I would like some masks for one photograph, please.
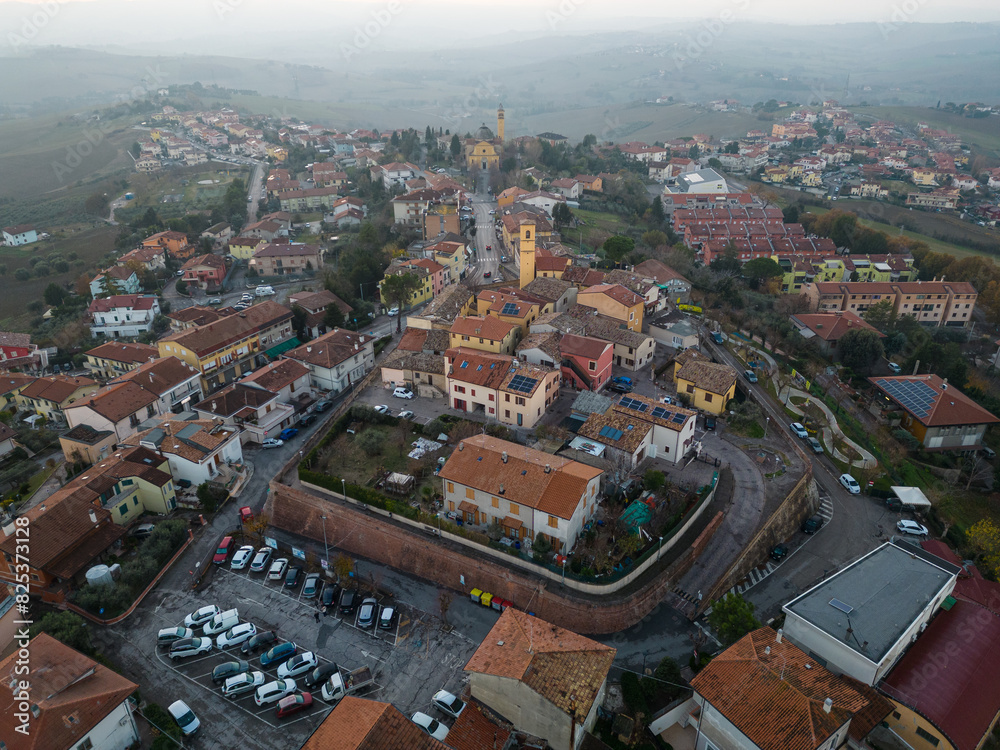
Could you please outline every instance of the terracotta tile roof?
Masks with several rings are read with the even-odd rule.
[[[610,346],[609,342],[589,336],[582,336],[568,333],[563,335],[560,344],[561,352],[565,355],[577,356],[598,361]]]
[[[692,361],[710,361],[710,357],[702,352],[694,348],[690,348],[677,353],[672,361],[678,365],[683,366]]]
[[[548,302],[555,302],[562,298],[573,285],[565,280],[552,277],[538,277],[525,286],[523,290]],[[565,264],[568,260],[564,258],[552,258],[552,260]],[[536,269],[545,270],[554,270],[552,269],[540,269],[539,262],[541,258],[536,257]]]
[[[84,418],[79,409],[88,408],[114,423],[123,420],[158,401],[158,395],[147,391],[133,382],[126,381],[108,385],[84,398],[80,399],[66,407],[67,417],[71,413],[79,414],[79,418]]]
[[[880,689],[885,695],[913,709],[930,721],[949,739],[957,750],[974,750],[980,746],[1000,708],[1000,673],[995,668],[995,656],[1000,648],[1000,617],[975,603],[959,600],[947,611],[939,611],[881,684]]]
[[[677,379],[683,379],[693,383],[696,387],[714,394],[725,395],[734,384],[738,376],[735,370],[727,365],[717,363],[701,361],[692,361],[681,367],[676,376]]]
[[[582,501],[589,481],[601,475],[601,470],[561,457],[552,455],[485,435],[478,435],[462,441],[458,450],[454,450],[440,473],[440,477],[495,495],[501,494],[521,504],[568,520]],[[503,453],[507,453],[507,461],[503,460]],[[505,492],[500,493],[501,484]],[[544,471],[548,464],[550,471]]]
[[[21,395],[26,398],[45,400],[60,404],[71,396],[79,389],[97,385],[96,381],[85,377],[76,377],[70,378],[59,376],[52,376],[37,379],[22,389]]]
[[[516,353],[537,348],[551,357],[555,363],[561,362],[560,340],[563,336],[558,332],[546,332],[542,333],[531,333],[523,339],[516,348]]]
[[[867,378],[889,398],[899,405],[923,425],[930,427],[975,424],[990,424],[1000,421],[997,417],[964,394],[953,385],[947,384],[938,376],[934,374],[904,375]],[[900,383],[922,384],[928,387],[929,403],[924,410],[925,403],[921,401],[917,408],[911,400],[898,400],[893,396]]]
[[[605,414],[595,413],[590,414],[586,421],[578,430],[578,435],[634,455],[652,429],[652,425],[641,419],[636,415],[620,411],[610,411]],[[619,431],[610,434],[605,431],[607,427]],[[619,434],[617,438],[610,436]]]
[[[44,633],[40,633],[30,641],[27,647],[31,655],[31,702],[38,706],[39,714],[30,721],[30,733],[25,735],[14,730],[20,723],[9,708],[0,714],[0,733],[10,750],[47,750],[74,747],[109,714],[137,689],[138,685]],[[0,674],[13,674],[18,656],[15,652],[0,663]]]
[[[172,334],[161,339],[160,342],[174,342],[202,356],[210,353],[230,344],[291,319],[292,315],[291,310],[271,300],[267,300],[240,312],[222,317],[214,322]]]
[[[619,284],[643,299],[655,285],[652,281],[648,281],[642,276],[624,269],[615,269],[608,272],[605,277],[606,284]]]
[[[335,329],[305,344],[285,353],[286,358],[298,360],[305,363],[328,369],[335,366],[356,354],[364,352],[367,346],[371,345],[372,339],[370,335],[360,334],[343,329]]]
[[[659,425],[680,432],[687,424],[688,420],[696,418],[697,414],[695,410],[687,409],[674,404],[667,404],[659,403],[653,399],[633,393],[616,396],[613,410],[618,413],[632,416],[633,418]],[[625,403],[633,404],[637,401],[646,407],[644,411],[640,411],[621,405]],[[684,421],[675,421],[675,417],[679,420],[682,416]],[[657,415],[652,414],[656,409]]]
[[[606,316],[598,314],[596,309],[582,305],[575,305],[566,312],[560,315],[549,323],[565,333],[576,333],[597,338],[637,349],[642,347],[650,341],[650,337],[638,332],[627,329],[622,321]],[[541,315],[531,326],[541,322]]]
[[[473,349],[459,347],[445,351],[446,361],[445,365],[450,379],[473,385],[481,386],[495,390],[499,389],[506,379],[516,360],[511,356],[488,353]]]
[[[0,332],[0,346],[19,347],[31,347],[31,337],[29,334],[12,332]]]
[[[563,273],[562,279],[571,283],[579,287],[589,287],[599,285],[603,283],[605,276],[605,272],[595,269],[588,268],[581,266],[576,266],[570,265]]]
[[[297,305],[309,312],[318,312],[325,311],[330,304],[335,304],[345,315],[353,310],[351,306],[329,290],[324,289],[317,292],[302,292],[288,296],[288,305]]]
[[[599,284],[579,291],[578,300],[581,304],[585,304],[590,295],[602,294],[627,307],[632,307],[636,305],[641,305],[643,301],[641,297],[620,284]]]
[[[484,317],[465,316],[456,318],[450,329],[451,334],[473,337],[493,341],[503,341],[513,331],[517,329],[517,325],[503,320],[493,315],[488,315]]]
[[[814,333],[818,337],[826,341],[837,341],[849,330],[857,328],[876,331],[881,338],[885,336],[857,315],[849,311],[838,311],[831,313],[798,314],[791,317],[793,322],[798,321],[806,328]]]
[[[200,375],[199,371],[176,357],[170,356],[160,358],[153,361],[144,363],[137,368],[119,377],[116,382],[131,382],[161,398],[179,385]]]
[[[225,316],[224,312],[212,308],[200,306],[194,306],[171,312],[165,316],[168,318],[183,323],[189,323],[200,326],[215,322]]]
[[[12,438],[16,438],[17,434],[14,430],[5,423],[0,422],[0,443],[1,443]]]
[[[151,310],[154,306],[158,304],[155,296],[134,295],[113,295],[106,298],[102,298],[93,300],[88,307],[88,313],[93,314],[97,312],[108,312],[117,308],[137,310]]]
[[[402,351],[398,348],[382,361],[381,368],[408,370],[424,373],[444,375],[445,371],[444,357],[433,353],[418,351]]]
[[[396,348],[399,351],[422,351],[430,329],[422,329],[407,327],[404,332]]]
[[[227,418],[233,417],[249,407],[254,413],[261,407],[277,398],[277,394],[271,391],[246,385],[241,382],[229,385],[193,406],[193,408],[210,416],[217,416]]]
[[[16,391],[34,382],[36,378],[32,376],[25,375],[20,373],[6,372],[0,375],[0,395],[5,395]]]
[[[897,290],[902,294],[976,294],[976,290],[970,282],[940,282],[914,281],[912,282],[816,282],[815,287],[820,294],[868,295],[875,294],[894,294]]]
[[[617,650],[510,607],[503,612],[465,667],[465,671],[508,678],[519,681],[550,702],[568,716],[572,713],[571,698],[575,699],[577,717],[588,716],[617,654]]]
[[[276,393],[285,387],[289,386],[299,379],[309,375],[310,369],[296,360],[290,359],[282,359],[271,363],[255,371],[241,381],[244,385],[253,383],[267,391]]]
[[[428,735],[390,704],[351,696],[344,697],[303,745],[301,750],[448,750],[448,746]]]
[[[429,319],[437,319],[447,322],[453,322],[460,312],[473,298],[472,292],[462,284],[454,284],[445,288],[443,292],[433,297],[418,317]]]
[[[510,729],[500,725],[486,715],[479,704],[474,701],[468,701],[465,708],[454,723],[449,731],[447,738],[448,745],[455,750],[499,750],[506,747],[511,734]]]
[[[194,257],[185,262],[182,267],[183,270],[188,270],[203,266],[211,267],[217,269],[225,269],[225,263],[221,256],[210,254],[206,254],[200,256]]]
[[[258,249],[254,252],[254,259],[269,257],[293,257],[306,256],[312,258],[321,256],[321,246],[308,244],[270,243],[262,248]]]
[[[147,447],[141,444],[151,445],[162,454],[173,454],[193,462],[200,463],[233,438],[238,439],[238,430],[232,426],[218,426],[207,420],[188,420],[184,421],[164,420],[156,427],[129,437],[124,441],[124,445]]]
[[[778,644],[775,631],[765,627],[751,632],[714,658],[692,681],[691,686],[757,747],[763,750],[813,750],[818,747],[854,716],[868,708],[870,700],[847,681],[829,671],[785,639]],[[824,710],[824,701],[829,698],[834,702],[829,713]],[[883,718],[890,712],[892,706],[884,705],[885,710]]]
[[[87,356],[130,364],[148,362],[151,358],[156,359],[159,355],[157,347],[145,344],[128,342],[107,342],[85,352]]]

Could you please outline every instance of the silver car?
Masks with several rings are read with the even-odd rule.
[[[197,637],[179,640],[170,647],[169,657],[173,660],[199,655],[211,651],[213,647],[212,639],[207,637]]]
[[[232,698],[255,690],[264,684],[266,677],[264,673],[259,671],[251,671],[253,672],[239,674],[227,679],[221,691],[225,697]]]

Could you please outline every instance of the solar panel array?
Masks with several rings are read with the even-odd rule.
[[[671,412],[664,408],[659,406],[652,409],[651,416],[655,418],[660,418],[664,419],[669,418]]]
[[[674,413],[671,421],[678,424],[683,424],[687,420],[688,416],[680,413]]]
[[[917,417],[927,417],[938,396],[938,391],[921,381],[880,379],[875,383],[894,400]]]
[[[517,315],[519,312],[519,306],[515,303],[507,302],[509,303],[505,303],[501,311],[501,315]]]
[[[537,379],[521,375],[516,375],[511,380],[508,386],[508,390],[520,393],[531,393],[535,388],[538,382]]]
[[[645,412],[648,408],[648,404],[633,398],[626,396],[620,400],[619,405],[626,408],[640,412]]]
[[[624,435],[623,431],[611,426],[603,426],[599,432],[599,436],[615,441],[619,440]]]

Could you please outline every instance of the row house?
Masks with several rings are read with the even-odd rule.
[[[314,388],[334,394],[340,393],[363,379],[374,367],[374,339],[370,335],[360,334],[342,329],[335,329],[305,344],[297,347],[285,353],[285,357],[299,362],[309,369],[311,383]]]
[[[82,377],[50,376],[36,379],[20,388],[16,393],[15,402],[19,408],[45,418],[48,424],[65,424],[64,408],[96,391],[100,387],[93,379]]]
[[[971,319],[978,294],[969,282],[949,282],[933,280],[891,283],[846,282],[842,283],[829,282],[804,285],[801,292],[807,300],[811,311],[818,312],[850,311],[860,316],[872,306],[886,300],[890,301],[895,314],[914,317],[922,325],[930,327],[967,327]]]
[[[640,370],[652,361],[655,351],[655,340],[651,337],[636,331],[629,330],[619,320],[602,315],[595,309],[576,304],[564,313],[552,313],[541,315],[531,326],[531,332],[559,331],[564,334],[570,333],[597,338],[613,344],[613,365],[634,372]]]
[[[256,250],[249,264],[259,275],[265,277],[291,275],[295,274],[300,275],[317,271],[322,267],[323,259],[323,248],[318,245],[293,243],[289,244],[270,243]]]
[[[90,319],[91,334],[96,337],[101,336],[114,339],[119,338],[134,338],[151,330],[155,319],[160,313],[158,298],[152,295],[146,296],[127,294],[94,299],[88,307],[87,313]]]
[[[961,198],[958,190],[953,188],[951,189],[941,189],[933,191],[929,193],[911,193],[907,195],[906,205],[937,210],[955,210]]]
[[[467,349],[497,354],[512,355],[521,337],[519,325],[494,315],[487,315],[483,317],[469,316],[461,316],[456,318],[450,329],[450,346],[454,348],[463,347]]]
[[[340,195],[339,187],[319,187],[310,189],[289,191],[281,193],[278,197],[280,202],[281,210],[293,213],[317,211],[330,208]]]
[[[157,359],[159,355],[157,347],[151,345],[133,342],[107,342],[85,352],[87,360],[85,366],[93,377],[103,380],[109,380],[114,379],[135,369],[144,363]]]
[[[613,345],[609,342],[591,337],[560,333],[556,331],[541,333],[530,333],[517,345],[516,354],[521,361],[539,366],[560,368],[562,384],[583,390],[600,391],[606,386],[612,377]]]
[[[459,282],[466,275],[468,256],[468,246],[460,237],[454,240],[448,239],[435,242],[424,247],[425,255],[445,268],[445,286]]]
[[[539,315],[547,311],[547,305],[544,299],[536,297],[526,290],[513,287],[502,287],[495,290],[487,290],[479,294],[476,301],[477,315],[494,316],[519,328],[518,338],[527,335],[531,324]]]
[[[285,428],[292,425],[295,417],[294,406],[279,401],[278,394],[260,387],[252,387],[240,381],[229,385],[192,406],[201,419],[215,421],[232,427],[239,432],[241,443],[262,443],[266,439],[275,437]]]

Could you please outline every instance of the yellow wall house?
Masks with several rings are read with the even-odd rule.
[[[678,394],[686,394],[690,401],[690,407],[718,415],[724,411],[728,402],[735,396],[737,374],[735,370],[727,365],[697,360],[688,362],[676,372],[675,379]]]
[[[643,298],[621,285],[617,284],[600,284],[579,291],[577,298],[578,304],[598,310],[602,314],[620,321],[631,331],[640,332],[642,328],[644,306]]]
[[[483,317],[458,317],[450,328],[450,346],[454,348],[461,347],[499,354],[513,355],[520,338],[520,327],[512,323],[491,315]]]
[[[16,396],[16,403],[21,407],[45,418],[47,422],[64,423],[65,419],[63,408],[95,392],[99,386],[95,381],[85,377],[69,377],[54,376],[39,378],[21,389]]]
[[[916,185],[926,187],[933,187],[938,185],[937,172],[932,169],[924,169],[914,169],[912,172],[912,180]]]
[[[403,309],[412,308],[429,300],[433,295],[433,281],[431,275],[427,269],[414,265],[400,265],[396,264],[390,266],[386,271],[383,281],[379,283],[380,295],[381,297],[381,288],[386,279],[392,276],[401,276],[408,273],[418,278],[420,283],[416,290],[412,292]]]
[[[262,248],[268,244],[263,238],[240,236],[229,241],[228,246],[228,252],[238,259],[248,261],[252,259],[257,249]]]

